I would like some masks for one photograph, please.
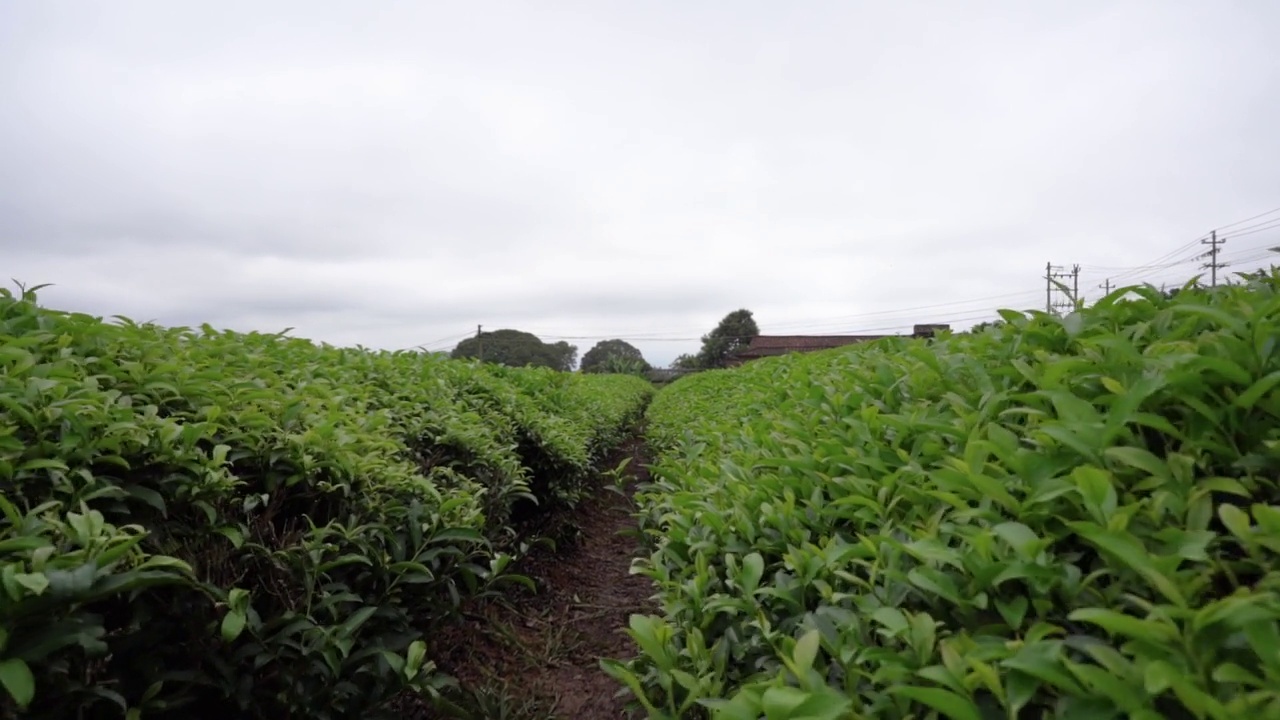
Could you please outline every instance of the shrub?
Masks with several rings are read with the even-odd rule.
[[[641,522],[654,550],[638,567],[658,584],[663,614],[632,617],[631,632],[643,652],[635,661],[605,663],[655,717],[788,718],[1280,718],[1280,274],[1249,285],[1166,297],[1149,287],[1116,291],[1087,311],[1065,317],[1005,312],[1001,326],[930,342],[891,339],[817,354],[788,356],[683,378],[658,394],[647,416],[659,458],[652,485],[641,494]]]
[[[521,498],[544,503],[575,490],[607,445],[617,442],[648,399],[649,385],[636,378],[573,376],[539,370],[497,369],[425,355],[336,348],[279,336],[158,327],[39,308],[33,293],[5,293],[0,296],[0,680],[0,715],[39,718],[100,717],[351,717],[370,713],[404,688],[431,694],[447,681],[430,663],[429,632],[469,597],[518,578],[506,572],[517,539],[508,519],[513,504]],[[535,476],[539,462],[563,474]]]

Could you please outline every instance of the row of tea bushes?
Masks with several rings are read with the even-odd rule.
[[[1165,296],[1148,287],[1116,292],[1083,312],[1065,317],[1007,312],[995,328],[928,341],[891,339],[835,351],[765,360],[682,379],[659,393],[647,413],[650,437],[658,456],[653,485],[641,493],[641,523],[653,550],[636,568],[658,583],[662,614],[632,617],[631,632],[643,651],[635,661],[605,663],[654,718],[1011,718],[1195,718],[1221,720],[1280,716],[1280,273],[1246,285]]]
[[[430,694],[447,680],[431,666],[430,633],[469,596],[498,590],[519,539],[511,526],[513,506],[571,501],[592,468],[642,414],[652,388],[637,378],[495,368],[423,355],[336,348],[281,336],[156,327],[40,308],[33,293],[0,297],[0,717],[63,718],[131,717],[350,717],[369,714],[406,687]]]

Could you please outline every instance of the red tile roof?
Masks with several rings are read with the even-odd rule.
[[[814,351],[834,348],[891,337],[899,337],[894,335],[758,335],[751,340],[747,347],[734,354],[739,361],[794,352]],[[917,324],[911,337],[932,337],[936,331],[950,329],[948,324]]]
[[[751,350],[778,349],[825,349],[889,337],[884,335],[827,335],[823,336],[811,335],[773,336],[760,335],[753,338],[748,347]]]
[[[737,358],[744,360],[754,358],[784,354],[792,352],[814,351],[833,348],[889,337],[884,335],[849,335],[827,336],[802,335],[784,336],[762,336],[755,336],[747,347],[735,354]]]

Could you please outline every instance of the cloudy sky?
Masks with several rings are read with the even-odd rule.
[[[926,320],[969,325],[999,306],[1044,305],[1044,263],[1080,264],[1086,294],[1108,278],[1179,282],[1197,270],[1198,237],[1219,226],[1236,267],[1258,267],[1268,246],[1280,244],[1280,212],[1245,220],[1280,206],[1280,4],[1272,0],[1045,1],[567,2],[13,2],[0,4],[0,276],[56,286],[42,292],[44,305],[162,322],[279,331],[345,345],[446,348],[477,327],[516,327],[588,347],[599,337],[629,337],[658,365],[687,350],[728,311],[749,307],[766,333],[897,331]]]

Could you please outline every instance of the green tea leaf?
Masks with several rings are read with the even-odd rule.
[[[1002,666],[1020,671],[1054,687],[1071,694],[1080,694],[1082,689],[1066,669],[1061,650],[1061,641],[1035,641],[1023,645],[1014,656],[1001,661]]]
[[[992,528],[995,533],[1004,540],[1021,556],[1026,559],[1030,559],[1041,544],[1041,539],[1027,526],[1018,522],[1005,522],[997,525]]]
[[[1186,607],[1186,599],[1173,581],[1158,569],[1152,561],[1150,553],[1129,533],[1102,529],[1087,523],[1073,523],[1067,524],[1082,537],[1105,554],[1120,561],[1123,565],[1136,572],[1167,598],[1180,607]]]
[[[1071,612],[1067,618],[1073,621],[1086,622],[1096,625],[1113,634],[1146,641],[1157,644],[1173,642],[1178,636],[1177,629],[1165,623],[1150,619],[1145,620],[1111,610],[1099,608],[1081,608]]]
[[[1249,542],[1252,537],[1252,527],[1248,515],[1242,510],[1232,505],[1225,504],[1218,506],[1218,517],[1232,534],[1244,541]]]
[[[1020,629],[1028,607],[1028,599],[1024,596],[1019,596],[1007,601],[997,598],[994,603],[1001,616],[1012,629]]]
[[[764,571],[764,562],[762,556],[756,552],[752,552],[743,557],[741,573],[739,581],[744,593],[748,595],[752,594],[758,587]]]
[[[1110,474],[1100,468],[1089,466],[1079,466],[1072,472],[1071,477],[1075,483],[1080,494],[1088,504],[1096,519],[1101,522],[1110,517],[1117,507],[1117,495]]]
[[[1235,399],[1233,404],[1239,407],[1250,409],[1260,400],[1274,390],[1280,383],[1280,371],[1274,371],[1255,382]]]
[[[982,716],[975,704],[969,699],[944,689],[913,686],[902,686],[889,689],[891,694],[908,698],[931,708],[952,720],[982,720]]]
[[[229,643],[235,641],[244,630],[246,623],[246,617],[244,613],[230,611],[225,614],[221,623],[220,630],[223,641]]]
[[[26,709],[35,697],[35,679],[26,662],[17,658],[10,658],[0,662],[0,681],[19,708]]]
[[[424,665],[427,650],[425,642],[421,640],[414,640],[409,646],[406,652],[405,662],[403,671],[406,679],[411,680],[418,675]]]
[[[1146,449],[1135,447],[1124,447],[1118,446],[1105,449],[1104,454],[1109,459],[1141,470],[1155,477],[1168,481],[1171,477],[1167,466],[1158,458]]]
[[[821,635],[817,630],[809,630],[797,640],[793,654],[793,660],[799,672],[803,673],[812,668],[820,647]]]

